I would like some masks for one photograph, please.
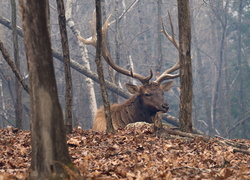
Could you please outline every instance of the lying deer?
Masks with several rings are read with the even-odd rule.
[[[123,74],[134,78],[139,80],[142,84],[142,86],[138,86],[131,84],[126,84],[126,87],[131,94],[133,94],[128,100],[121,104],[115,104],[111,105],[111,116],[114,129],[123,128],[129,123],[140,122],[145,122],[152,123],[152,120],[158,111],[167,112],[169,108],[168,103],[164,99],[164,92],[168,91],[173,85],[173,81],[161,84],[164,80],[176,78],[180,74],[170,74],[179,69],[179,61],[171,68],[167,70],[160,76],[154,81],[149,82],[153,75],[151,68],[150,71],[150,75],[146,77],[131,71],[126,70],[114,63],[107,48],[106,41],[106,34],[110,17],[109,15],[103,27],[102,31],[103,37],[103,44],[102,55],[106,61],[112,68],[118,72]],[[97,112],[94,121],[93,130],[98,131],[106,131],[106,121],[103,106]],[[78,35],[78,39],[85,44],[89,44],[96,47],[96,41],[97,41],[94,22],[95,16],[93,12],[91,24],[92,37],[85,40],[82,36]],[[175,44],[177,44],[174,38],[174,36],[170,37],[163,28],[163,32],[168,38],[171,41]]]

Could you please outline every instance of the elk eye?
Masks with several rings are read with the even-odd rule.
[[[152,95],[148,93],[145,93],[146,98],[147,97],[150,97]]]

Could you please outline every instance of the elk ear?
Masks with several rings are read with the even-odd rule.
[[[126,87],[131,94],[137,94],[139,91],[140,90],[138,86],[131,84],[125,84]]]
[[[172,86],[174,82],[172,81],[165,83],[161,85],[161,89],[165,92],[169,90]]]

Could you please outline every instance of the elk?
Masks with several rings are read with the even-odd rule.
[[[172,67],[167,70],[163,73],[155,80],[150,82],[153,75],[152,69],[150,69],[150,74],[146,77],[123,68],[114,63],[107,48],[106,38],[107,30],[109,23],[110,15],[107,19],[103,26],[102,31],[103,38],[102,47],[102,55],[106,62],[115,70],[120,73],[138,80],[143,84],[141,86],[137,86],[132,84],[125,84],[127,89],[132,95],[129,99],[124,102],[120,104],[115,104],[111,105],[111,116],[113,125],[115,130],[119,128],[124,128],[127,124],[137,122],[145,122],[152,123],[152,120],[158,111],[167,112],[169,108],[168,103],[164,99],[164,92],[168,91],[173,85],[173,80],[163,84],[160,84],[166,80],[175,78],[179,76],[179,74],[170,74],[179,69],[179,61]],[[92,130],[99,131],[106,131],[106,121],[103,107],[101,107],[96,113]],[[95,13],[93,13],[91,23],[91,27],[92,35],[89,39],[85,39],[80,35],[77,36],[80,41],[87,45],[91,45],[96,47],[96,40],[97,42],[95,27],[94,23],[95,19]],[[163,22],[162,25],[164,34],[175,46],[178,50],[178,43],[175,41],[173,28],[172,23],[170,16],[169,16],[172,32],[172,37],[168,34],[164,27]]]

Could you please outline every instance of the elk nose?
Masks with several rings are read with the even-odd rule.
[[[169,105],[166,103],[165,102],[162,106],[165,111],[168,111],[169,109]]]

